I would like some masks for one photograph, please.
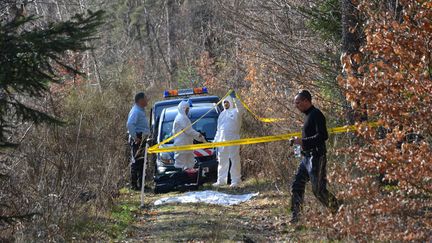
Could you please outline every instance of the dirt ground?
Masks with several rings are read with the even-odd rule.
[[[236,206],[220,206],[204,204],[172,204],[157,206],[152,205],[156,200],[162,197],[177,195],[179,193],[157,194],[147,193],[145,198],[146,210],[139,209],[139,193],[124,190],[118,203],[122,205],[132,205],[129,207],[133,213],[133,218],[126,228],[124,237],[113,241],[126,242],[250,242],[311,241],[322,240],[318,231],[304,228],[293,229],[288,222],[290,218],[289,205],[289,195],[279,190],[269,182],[251,180],[244,183],[241,188],[234,190],[227,187],[218,189],[222,192],[237,194],[259,192],[258,196],[247,202]],[[212,189],[209,185],[202,189]]]
[[[155,206],[153,202],[163,197],[179,195],[179,191],[165,194],[154,194],[146,191],[145,198],[145,209],[140,209],[140,193],[124,188],[120,190],[120,196],[116,199],[114,207],[104,215],[94,215],[90,212],[85,213],[86,217],[81,220],[77,220],[69,229],[67,238],[74,242],[249,242],[295,242],[328,241],[325,232],[299,225],[295,228],[289,224],[290,217],[289,204],[290,196],[287,189],[281,190],[272,182],[251,179],[243,183],[241,187],[235,190],[227,187],[217,189],[218,191],[232,194],[259,193],[259,195],[244,203],[233,206],[220,206],[201,203],[189,204],[168,204]],[[318,206],[318,210],[325,210],[318,204],[309,189],[306,194],[304,211]],[[209,185],[205,185],[201,190],[216,190]]]

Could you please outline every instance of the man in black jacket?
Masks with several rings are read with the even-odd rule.
[[[294,138],[292,142],[301,146],[303,157],[296,173],[292,187],[292,198],[291,202],[292,218],[292,223],[298,222],[304,195],[306,182],[310,180],[312,184],[312,189],[314,194],[320,202],[330,209],[334,214],[339,209],[339,204],[334,195],[327,190],[326,167],[326,149],[325,142],[328,138],[325,118],[321,111],[312,105],[312,98],[310,92],[306,90],[301,90],[295,97],[294,101],[296,108],[306,115],[302,131],[302,138]]]

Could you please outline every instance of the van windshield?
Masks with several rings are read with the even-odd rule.
[[[217,117],[205,117],[207,118],[203,118],[193,125],[193,127],[195,130],[204,134],[207,140],[214,140],[214,138],[216,133],[217,125]],[[175,121],[163,121],[162,124],[161,131],[160,142],[174,135],[172,132],[173,126],[173,122]],[[175,140],[171,140],[171,141],[166,144],[172,144]],[[192,120],[192,124],[194,121],[196,120]]]

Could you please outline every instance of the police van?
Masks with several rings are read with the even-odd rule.
[[[222,106],[217,104],[221,98],[209,95],[206,87],[201,88],[172,90],[168,90],[163,93],[166,100],[156,102],[151,109],[150,121],[152,144],[158,144],[174,135],[172,132],[173,127],[173,123],[178,111],[177,105],[184,100],[188,100],[190,106],[190,110],[188,115],[192,123],[201,117],[203,117],[192,127],[203,135],[207,141],[212,142],[216,133],[218,116],[222,110]],[[197,189],[203,183],[216,181],[218,164],[215,149],[210,147],[205,149],[194,150],[195,160],[195,168],[190,170],[183,170],[174,167],[174,152],[153,154],[151,158],[154,165],[154,189],[155,193],[162,193],[177,190],[181,191]],[[162,147],[173,147],[174,139],[161,146]],[[199,143],[197,140],[193,143]]]

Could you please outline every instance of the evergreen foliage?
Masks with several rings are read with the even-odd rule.
[[[56,123],[61,121],[45,110],[41,110],[34,105],[34,100],[29,103],[29,99],[42,99],[49,91],[50,83],[61,83],[61,75],[60,70],[75,74],[81,73],[63,60],[64,54],[68,51],[78,52],[88,50],[92,47],[87,43],[96,38],[97,29],[102,23],[103,11],[92,12],[88,11],[87,15],[77,14],[71,20],[49,24],[45,29],[32,24],[38,20],[34,16],[14,18],[0,23],[0,148],[16,145],[7,140],[7,136],[11,134],[16,124],[20,122],[32,121],[38,124],[43,122]]]

